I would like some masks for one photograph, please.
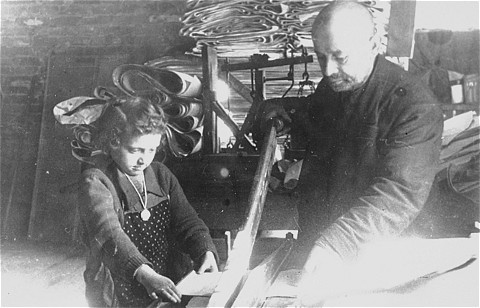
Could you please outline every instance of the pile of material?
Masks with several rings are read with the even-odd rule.
[[[166,57],[142,65],[132,64],[121,65],[112,72],[113,83],[125,94],[129,96],[141,96],[149,98],[164,110],[167,122],[166,142],[171,154],[176,157],[185,157],[201,150],[203,126],[204,111],[201,99],[202,91],[201,81],[195,76],[176,71],[169,68],[172,63],[170,58]],[[97,155],[102,153],[100,146],[95,144],[92,138],[96,125],[96,121],[101,119],[101,115],[109,104],[122,102],[114,94],[101,87],[97,87],[93,97],[75,97],[59,103],[55,107],[53,111],[56,120],[61,124],[73,127],[75,138],[71,143],[73,156],[84,162],[94,163]]]
[[[171,58],[167,58],[154,60],[143,65],[131,64],[121,65],[115,69],[112,75],[113,79],[115,85],[126,94],[132,96],[138,95],[147,96],[160,105],[164,111],[167,119],[167,130],[166,134],[168,146],[171,153],[176,157],[185,157],[199,151],[201,147],[204,111],[201,99],[202,91],[202,85],[200,80],[195,76],[172,70],[168,68]]]
[[[439,174],[440,178],[446,178],[449,186],[453,190],[476,203],[480,203],[480,142],[480,133],[479,118],[474,111],[470,111],[451,118],[445,121],[442,142],[442,148],[440,156],[440,163]]]
[[[312,47],[310,31],[316,14],[331,1],[301,0],[187,0],[187,10],[182,19],[183,25],[180,34],[196,39],[197,44],[193,51],[194,55],[201,52],[202,45],[215,46],[219,56],[230,57],[246,57],[255,53],[268,54],[273,58],[277,58],[287,53],[301,51],[301,46],[308,48]],[[385,28],[388,23],[390,6],[388,1],[363,1],[370,9],[377,25],[377,31],[382,37],[382,45],[386,46]]]

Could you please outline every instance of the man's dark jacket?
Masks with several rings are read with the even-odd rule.
[[[334,92],[324,80],[320,82],[314,94],[301,100],[291,100],[295,108],[292,118],[296,130],[304,131],[307,139],[307,152],[299,182],[300,202],[299,207],[300,223],[303,233],[315,238],[315,244],[330,248],[344,258],[355,256],[360,244],[384,237],[399,235],[409,227],[421,210],[428,196],[437,170],[443,126],[443,115],[433,94],[418,80],[398,66],[378,56],[371,76],[361,88],[346,92]]]

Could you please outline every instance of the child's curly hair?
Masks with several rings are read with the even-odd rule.
[[[98,143],[106,151],[111,144],[118,144],[132,137],[149,134],[164,134],[166,130],[166,121],[164,113],[161,107],[147,99],[142,97],[128,97],[124,98],[119,98],[105,110],[103,114],[97,122]]]

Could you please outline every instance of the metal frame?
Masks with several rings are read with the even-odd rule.
[[[251,129],[256,115],[261,105],[265,98],[265,82],[268,81],[262,68],[311,63],[313,60],[313,56],[305,54],[301,56],[281,59],[268,60],[268,57],[261,55],[253,55],[248,62],[230,64],[226,62],[219,67],[217,54],[214,48],[209,46],[205,46],[202,50],[203,86],[203,100],[205,111],[203,142],[203,154],[218,154],[220,151],[217,134],[217,117],[223,120],[226,125],[230,128],[236,139],[233,149],[236,151],[242,146],[249,150],[257,151],[258,147],[247,136]],[[246,118],[240,129],[216,98],[215,90],[218,82],[219,71],[225,74],[221,74],[228,85],[251,104]],[[232,75],[231,72],[239,70],[251,70],[252,74],[252,85],[253,89],[251,90]]]

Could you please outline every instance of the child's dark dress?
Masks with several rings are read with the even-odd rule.
[[[152,302],[144,287],[134,279],[134,272],[142,264],[148,264],[159,274],[169,277],[171,272],[170,263],[173,242],[194,260],[208,251],[216,252],[208,229],[188,202],[174,175],[161,163],[155,162],[144,171],[148,198],[147,206],[151,214],[147,222],[140,219],[140,213],[143,209],[138,195],[131,184],[112,162],[105,168],[92,168],[85,170],[82,174],[79,197],[82,220],[85,224],[87,241],[90,251],[84,276],[87,288],[87,298],[91,306],[103,306],[144,307]],[[100,282],[99,277],[104,278]]]

